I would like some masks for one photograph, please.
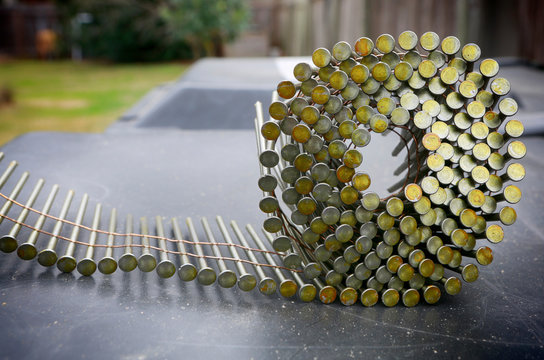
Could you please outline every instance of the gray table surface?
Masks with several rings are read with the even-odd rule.
[[[518,223],[505,229],[505,241],[493,247],[495,260],[489,267],[481,267],[480,280],[466,285],[457,297],[444,296],[437,306],[421,305],[414,308],[376,306],[372,308],[346,307],[339,303],[324,305],[316,301],[309,303],[263,295],[255,291],[246,294],[237,288],[223,289],[216,284],[207,288],[194,283],[182,283],[178,278],[160,279],[155,273],[117,272],[109,276],[96,273],[91,277],[82,277],[78,273],[62,274],[55,268],[44,269],[35,261],[23,262],[14,254],[0,254],[0,358],[78,358],[181,358],[185,359],[234,358],[240,359],[411,358],[431,356],[437,358],[544,358],[544,237],[543,233],[544,193],[541,180],[544,175],[544,139],[540,136],[524,137],[529,153],[522,161],[527,170],[527,177],[520,185],[525,196],[517,207]],[[12,159],[20,161],[19,169],[4,189],[12,189],[16,176],[26,169],[31,172],[30,185],[44,176],[47,190],[55,183],[61,184],[61,198],[70,188],[76,191],[76,203],[86,191],[93,205],[100,201],[107,211],[115,206],[123,216],[129,212],[139,216],[194,217],[222,215],[225,219],[259,226],[263,218],[256,205],[261,196],[255,186],[258,174],[252,130],[196,130],[127,126],[124,130],[114,129],[104,134],[33,133],[21,137],[0,148],[7,154],[1,165]],[[378,156],[364,158],[370,173],[386,178],[395,166]],[[377,154],[390,148],[396,139],[384,136],[372,151]],[[5,222],[0,225],[0,234],[8,232],[11,225]],[[28,185],[20,198],[26,198],[30,189]],[[38,209],[45,199],[38,199]],[[22,238],[29,233],[23,229]]]

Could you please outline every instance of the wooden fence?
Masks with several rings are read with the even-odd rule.
[[[269,52],[285,55],[308,55],[317,47],[332,47],[338,40],[345,40],[351,43],[363,35],[374,39],[382,33],[388,33],[395,36],[408,29],[420,34],[432,30],[442,37],[452,35],[459,37],[462,43],[475,42],[479,44],[486,56],[516,56],[544,64],[544,1],[538,0],[379,0],[253,0],[254,23],[252,27],[252,34],[261,33],[268,38]]]

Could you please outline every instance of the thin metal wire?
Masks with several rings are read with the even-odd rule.
[[[408,183],[410,177],[411,169],[410,150],[409,152],[408,140],[404,139],[399,132],[397,132],[394,128],[390,128],[391,131],[398,135],[400,139],[404,142],[404,146],[408,154],[407,159],[408,166],[407,171],[408,169],[403,185],[400,190],[396,192],[381,200],[384,201],[389,199],[403,192]],[[395,127],[402,128],[408,131],[411,135],[413,140],[416,144],[416,149],[415,151],[417,167],[416,170],[416,175],[414,181],[416,183],[420,173],[421,165],[419,159],[419,143],[417,140],[417,138],[409,127],[398,125],[394,126]]]
[[[133,244],[130,246],[143,248],[146,247],[155,250],[177,255],[185,255],[196,258],[200,258],[238,262],[245,263],[257,266],[273,268],[278,268],[294,272],[302,272],[301,270],[297,270],[281,266],[254,262],[249,260],[241,259],[237,259],[229,257],[221,257],[206,255],[199,255],[188,252],[183,252],[164,249],[151,245]],[[68,238],[58,234],[56,237],[61,240],[76,244],[92,247],[115,248],[121,248],[126,246],[124,245],[113,245],[109,246],[104,244],[91,244]],[[5,215],[0,214],[0,217],[11,222],[48,236],[53,236],[53,233],[44,230],[38,229],[32,226]],[[236,244],[232,244],[232,246],[240,247],[249,251],[257,251],[263,253],[267,253],[279,255],[282,255],[273,251],[268,251],[240,246]],[[121,236],[126,235],[143,237],[145,235],[139,234],[119,234],[107,232],[99,230],[94,230],[92,231]],[[155,236],[147,235],[148,237],[159,238],[167,240],[168,239]],[[81,228],[87,229],[86,225]],[[210,245],[211,243],[201,243]],[[171,241],[177,242],[175,239]]]
[[[133,236],[143,238],[144,236],[149,238],[168,241],[174,243],[182,242],[188,244],[225,246],[230,246],[257,252],[268,252],[272,254],[279,254],[273,251],[252,248],[248,248],[238,244],[231,244],[224,242],[218,242],[214,243],[206,242],[194,242],[183,239],[178,240],[154,235],[146,235],[135,233],[125,233],[111,232],[103,230],[94,230],[90,227],[70,221],[71,220],[61,219],[52,215],[44,213],[31,207],[26,206],[0,192],[0,197],[8,201],[12,202],[12,204],[50,219],[61,222],[68,225],[75,226],[88,231],[95,231],[96,233],[123,237]],[[125,247],[124,243],[123,245],[115,245],[115,247]],[[8,217],[1,215],[0,216],[11,221]],[[24,224],[25,226],[34,230],[38,230]],[[91,246],[86,243],[82,243],[89,246]],[[97,245],[97,247],[106,245]]]

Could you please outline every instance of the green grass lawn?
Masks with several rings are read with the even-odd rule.
[[[13,61],[0,64],[0,88],[7,86],[13,91],[14,103],[10,105],[0,105],[0,146],[23,133],[36,131],[101,132],[141,98],[144,94],[158,84],[176,79],[186,70],[187,65],[171,63],[161,64],[112,65],[97,63],[77,63],[66,61],[45,62],[35,61]]]

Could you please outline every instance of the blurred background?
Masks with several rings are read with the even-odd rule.
[[[454,35],[460,38],[462,44],[472,42],[479,44],[485,56],[532,64],[541,68],[544,63],[544,0],[466,0],[450,1],[428,0],[77,0],[0,0],[0,145],[26,131],[41,130],[101,132],[148,91],[160,83],[176,80],[194,60],[204,57],[257,57],[310,55],[316,47],[331,47],[339,40],[353,42],[362,35],[375,39],[381,33],[389,33],[396,37],[407,28],[421,34],[432,29],[441,36]]]

